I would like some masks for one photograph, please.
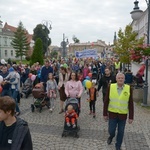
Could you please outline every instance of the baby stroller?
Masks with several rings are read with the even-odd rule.
[[[73,135],[74,137],[79,138],[78,132],[80,129],[80,128],[77,123],[77,119],[76,118],[75,123],[76,127],[74,128],[73,129],[72,125],[68,127],[65,119],[63,132],[62,134],[62,137],[69,135]],[[79,111],[80,113],[79,108],[79,103],[78,99],[74,98],[68,98],[66,101],[65,112],[67,109],[68,105],[72,105],[73,107],[73,108],[79,117]]]
[[[23,88],[22,86],[22,91],[21,95],[22,93],[25,94],[25,98],[29,98],[28,97],[32,92],[32,80],[29,78],[27,78],[24,83]]]
[[[48,110],[49,108],[49,99],[48,99],[46,94],[44,90],[44,87],[42,83],[37,83],[39,84],[36,84],[32,91],[33,99],[33,104],[31,104],[31,111],[34,112],[35,108],[39,108],[39,112],[43,111],[42,110],[42,107],[47,106]]]

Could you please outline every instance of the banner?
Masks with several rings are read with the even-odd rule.
[[[98,55],[97,54],[97,50],[95,49],[86,49],[82,51],[75,51],[75,57],[79,58],[92,57],[97,57]]]

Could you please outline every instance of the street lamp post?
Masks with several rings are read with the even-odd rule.
[[[52,21],[49,20],[44,20],[42,21],[42,29],[47,29],[45,31],[46,32],[46,56],[48,57],[48,46],[50,46],[48,45],[48,39],[49,39],[49,36],[48,35],[51,29],[52,30]],[[47,30],[48,29],[48,30]]]
[[[148,64],[149,58],[146,58],[145,63],[146,69],[145,80],[143,88],[143,104],[141,105],[146,106],[147,106],[148,90]],[[143,11],[139,9],[138,4],[139,3],[137,0],[134,2],[135,6],[132,12],[130,13],[133,20],[138,20],[140,19],[143,12]],[[149,38],[150,40],[149,35],[150,37],[150,0],[145,0],[147,4],[148,17],[147,30],[147,45],[149,45],[150,43]]]
[[[64,36],[66,35],[63,33],[63,41],[61,42],[62,50],[62,54],[64,59],[66,55],[66,46],[67,46],[69,42],[68,43],[68,38]],[[66,38],[66,42],[65,40]]]

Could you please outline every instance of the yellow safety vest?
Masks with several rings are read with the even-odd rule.
[[[108,107],[108,111],[121,114],[127,114],[128,112],[128,103],[130,95],[130,86],[125,84],[122,91],[120,95],[118,94],[117,87],[118,89],[117,83],[112,84],[110,86],[110,90],[109,97],[110,101]]]
[[[120,69],[120,62],[116,63],[115,61],[115,69]]]

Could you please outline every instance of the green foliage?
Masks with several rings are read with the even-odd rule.
[[[41,39],[43,44],[42,50],[43,56],[46,52],[48,47],[51,43],[51,37],[50,39],[48,35],[50,32],[47,27],[42,25],[43,24],[39,24],[34,28],[33,33],[34,31],[33,36],[33,40],[36,41],[39,37]]]
[[[25,60],[26,59],[28,61],[30,61],[31,57],[30,56],[26,56]]]
[[[35,43],[34,49],[31,57],[31,62],[30,63],[31,65],[37,62],[39,62],[40,65],[44,64],[43,63],[42,46],[43,48],[42,42],[43,41],[39,38],[38,38]]]
[[[14,36],[12,41],[11,44],[15,50],[16,54],[16,57],[20,57],[21,61],[22,59],[23,58],[21,57],[26,56],[27,49],[28,51],[29,49],[29,44],[31,43],[28,43],[27,36],[27,32],[23,26],[22,22],[20,21],[16,32],[14,32]]]
[[[75,43],[80,43],[80,40],[74,35],[72,38],[72,39],[74,42]]]
[[[135,38],[137,37],[137,32],[132,31],[132,27],[131,25],[127,25],[123,33],[122,29],[119,30],[118,34],[118,38],[115,43],[114,48],[115,53],[118,55],[121,62],[128,64],[131,62],[130,55],[130,53],[131,49],[132,49],[138,45],[142,45],[144,42],[144,37],[143,37],[139,39]]]
[[[50,55],[51,55],[51,58],[57,58],[58,54],[58,52],[56,51],[52,51]]]

